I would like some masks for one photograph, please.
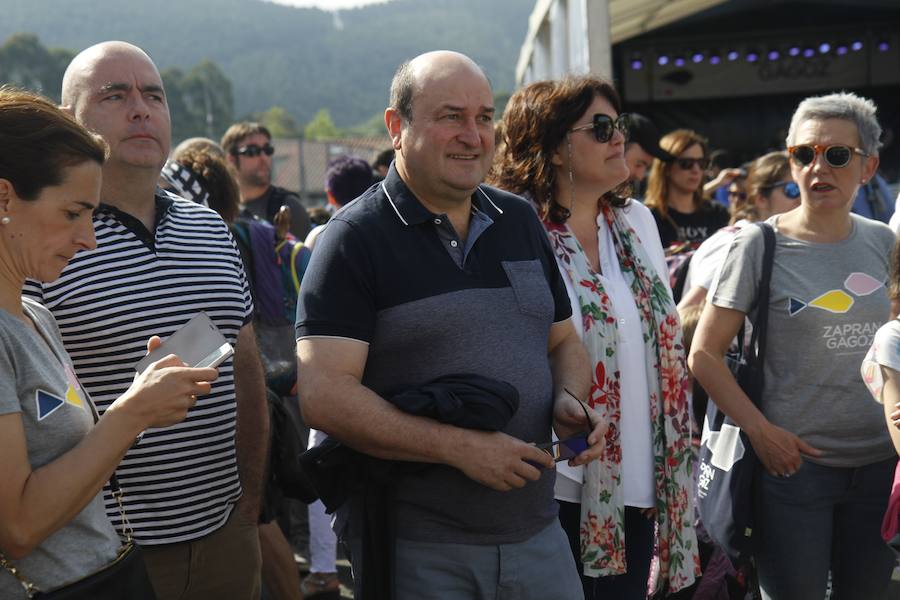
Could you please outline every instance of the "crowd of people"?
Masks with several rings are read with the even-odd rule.
[[[81,598],[294,600],[338,595],[337,552],[341,540],[353,565],[353,596],[360,600],[742,598],[773,600],[886,599],[900,548],[900,252],[877,177],[881,131],[873,102],[849,92],[806,98],[791,117],[785,147],[740,166],[718,165],[706,137],[686,128],[661,134],[649,118],[627,113],[613,83],[592,74],[532,83],[514,92],[501,116],[483,69],[459,52],[430,51],[398,66],[384,120],[392,147],[372,162],[348,156],[332,161],[326,175],[327,209],[309,214],[299,195],[272,184],[273,135],[260,123],[235,123],[219,142],[196,137],[171,150],[169,109],[158,69],[140,47],[107,41],[78,53],[64,73],[61,108],[36,93],[0,87],[0,452],[0,598]],[[725,412],[746,435],[759,464],[753,488],[752,552],[723,569],[696,510],[696,460],[710,434],[706,404]],[[775,231],[761,402],[755,405],[732,375],[726,357],[759,309],[765,233],[754,221]],[[199,313],[206,313],[234,353],[213,368],[171,353],[137,373],[135,365]],[[310,573],[301,580],[295,562],[288,497],[308,503]]]

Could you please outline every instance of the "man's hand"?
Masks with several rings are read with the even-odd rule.
[[[509,491],[515,488],[522,488],[530,481],[538,480],[542,473],[539,467],[554,468],[554,462],[548,453],[528,443],[500,432],[486,432],[471,430],[460,430],[462,440],[449,463],[471,479],[498,491]]]
[[[577,466],[586,464],[600,457],[605,447],[605,439],[607,425],[594,410],[565,391],[556,398],[553,412],[554,422],[553,427],[559,439],[563,440],[583,432],[589,432],[587,439],[589,448],[568,462],[570,466]]]

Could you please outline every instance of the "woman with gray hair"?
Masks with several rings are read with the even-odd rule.
[[[823,599],[830,570],[834,598],[883,599],[895,561],[878,533],[887,502],[896,458],[879,408],[870,401],[858,368],[878,327],[889,318],[890,304],[885,286],[894,236],[887,226],[849,213],[855,194],[877,171],[880,129],[873,102],[846,92],[803,100],[792,117],[787,142],[793,180],[800,186],[800,206],[766,221],[775,229],[776,242],[768,308],[769,322],[761,406],[755,406],[736,383],[723,358],[746,315],[754,312],[762,268],[763,232],[757,227],[745,227],[735,238],[699,323],[689,361],[694,374],[716,404],[745,431],[761,464],[756,491],[753,543],[763,598],[779,600]]]

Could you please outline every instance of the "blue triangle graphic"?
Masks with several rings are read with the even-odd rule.
[[[36,391],[36,403],[38,415],[38,421],[42,420],[60,408],[65,403],[64,399],[55,396],[40,389]]]
[[[795,298],[789,298],[789,312],[790,316],[794,316],[805,308],[807,307],[807,303],[801,301]]]

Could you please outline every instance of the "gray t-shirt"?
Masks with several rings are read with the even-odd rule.
[[[772,423],[798,435],[803,440],[823,451],[822,457],[808,460],[828,466],[855,467],[889,458],[894,453],[879,405],[873,403],[860,375],[859,366],[880,326],[889,318],[890,305],[884,284],[888,275],[891,250],[896,240],[892,231],[883,224],[851,214],[852,231],[845,240],[835,243],[813,243],[790,238],[777,232],[777,216],[768,221],[776,227],[776,246],[772,276],[762,412]],[[711,296],[713,305],[748,312],[757,295],[762,266],[763,238],[760,228],[747,226],[736,235],[721,270],[720,279]]]
[[[0,310],[0,415],[20,413],[24,429],[28,458],[33,469],[46,465],[76,446],[93,426],[88,397],[77,382],[68,356],[63,348],[59,332],[51,315],[44,307],[27,298],[23,302],[23,308],[39,329],[41,336],[7,312]],[[45,591],[76,580],[110,563],[116,556],[121,541],[106,516],[102,501],[102,495],[98,492],[94,499],[66,525],[49,536],[25,558],[13,562],[27,579]],[[23,588],[6,569],[0,568],[0,599],[25,598]]]

